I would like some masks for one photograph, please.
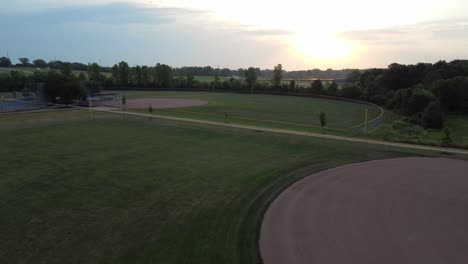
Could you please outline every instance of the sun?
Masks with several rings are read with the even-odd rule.
[[[291,45],[294,52],[298,55],[304,57],[308,60],[336,60],[348,58],[352,55],[353,47],[351,43],[332,34],[322,33],[313,34],[309,33],[305,33],[303,34],[299,34],[291,38]]]

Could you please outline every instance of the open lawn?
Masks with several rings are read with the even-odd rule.
[[[262,214],[277,193],[296,180],[317,171],[359,161],[417,155],[421,154],[395,148],[276,134],[192,124],[154,119],[134,118],[95,113],[95,119],[91,121],[87,111],[76,111],[11,115],[0,115],[0,148],[3,154],[0,160],[0,259],[13,263],[246,263],[257,261],[257,234]]]
[[[224,122],[226,112],[228,116],[228,122],[246,124],[250,124],[254,123],[258,125],[270,127],[287,128],[297,130],[309,130],[320,131],[319,113],[323,111],[326,114],[327,124],[326,126],[332,129],[348,129],[353,126],[363,123],[365,115],[365,109],[369,108],[369,121],[380,114],[380,110],[375,107],[363,104],[333,100],[307,97],[282,96],[255,94],[217,93],[201,92],[165,92],[143,91],[127,91],[125,92],[120,92],[130,98],[189,98],[209,101],[208,105],[203,106],[166,110],[157,110],[158,114]]]

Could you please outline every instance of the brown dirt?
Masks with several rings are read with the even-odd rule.
[[[310,176],[296,183],[284,191],[272,204],[265,214],[260,235],[260,251],[265,264],[288,263],[317,263],[321,264],[336,263],[382,264],[407,263],[468,263],[468,162],[464,161],[440,158],[404,158],[360,163],[339,167]]]
[[[178,99],[156,98],[146,99],[135,99],[127,100],[126,104],[126,108],[139,109],[145,109],[151,105],[153,109],[173,108],[197,106],[208,104],[208,101],[189,99]]]

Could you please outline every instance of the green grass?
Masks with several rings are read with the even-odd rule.
[[[258,229],[262,214],[276,194],[295,180],[317,171],[336,166],[360,161],[416,155],[420,154],[387,147],[266,133],[149,119],[134,119],[127,117],[96,114],[95,120],[89,121],[87,111],[0,115],[0,130],[0,148],[4,154],[0,160],[0,235],[0,259],[13,263],[247,263],[258,260],[256,245]]]
[[[394,121],[398,120],[402,117],[387,111],[386,113],[387,117],[387,121],[383,125],[379,127],[370,134],[372,137],[391,141],[430,145],[441,145],[441,140],[444,136],[443,129],[437,130],[432,129],[426,130],[419,126],[408,123],[403,123],[403,126],[395,126]],[[447,115],[446,118],[445,127],[451,128],[453,141],[453,146],[463,148],[468,148],[468,116],[458,115]]]
[[[327,127],[341,129],[346,129],[364,122],[365,109],[369,108],[369,120],[374,118],[381,112],[375,107],[360,104],[326,99],[310,98],[290,96],[283,96],[252,94],[219,93],[199,92],[168,92],[140,91],[122,92],[129,98],[191,98],[209,101],[209,105],[169,110],[160,110],[155,112],[158,114],[224,122],[224,111],[230,118],[228,122],[244,124],[259,124],[262,126],[317,131],[317,128],[311,128],[310,126],[320,127],[319,115],[322,110],[327,116]],[[292,123],[297,125],[285,124],[280,123]],[[244,119],[257,119],[254,121]],[[235,117],[243,118],[237,120]]]

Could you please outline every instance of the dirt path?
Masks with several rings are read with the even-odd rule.
[[[265,264],[293,263],[298,264],[304,263],[337,264],[347,263],[372,264],[457,263],[468,263],[468,173],[468,162],[464,161],[438,158],[404,158],[361,163],[344,166],[322,172],[299,181],[283,192],[272,204],[265,215],[261,229],[260,246],[261,254]]]
[[[141,117],[148,117],[155,118],[178,121],[195,123],[243,129],[267,132],[278,133],[311,137],[354,142],[378,145],[383,145],[388,146],[405,148],[422,150],[440,152],[455,154],[461,154],[468,155],[468,150],[450,148],[438,147],[419,145],[400,143],[389,142],[387,141],[373,140],[358,138],[330,135],[316,133],[295,131],[282,129],[265,128],[261,127],[216,122],[201,120],[186,118],[173,117],[157,115],[122,111],[115,111],[100,109],[95,109],[96,111],[127,115]],[[74,107],[76,108],[89,110],[87,107]]]

